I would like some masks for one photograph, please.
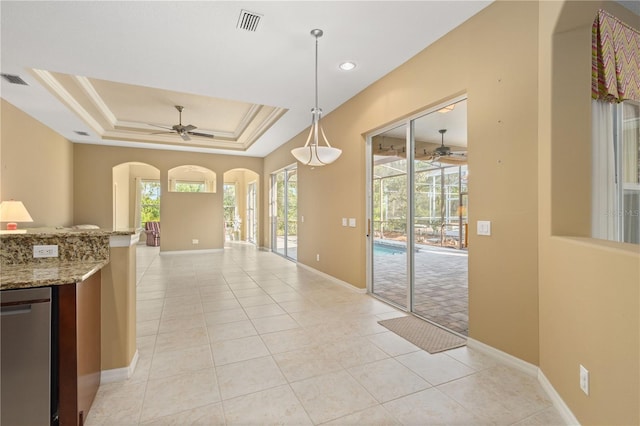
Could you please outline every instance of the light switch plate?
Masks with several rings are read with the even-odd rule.
[[[349,227],[356,227],[356,219],[354,218],[349,218]]]
[[[489,221],[477,221],[477,235],[490,236],[491,234],[491,222]]]
[[[347,218],[342,218],[342,226],[345,227],[348,225],[347,222]]]

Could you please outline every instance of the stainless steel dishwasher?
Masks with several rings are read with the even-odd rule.
[[[0,321],[1,333],[0,372],[1,376],[0,389],[0,425],[50,425],[52,420],[51,398],[51,287],[40,288],[0,291]]]

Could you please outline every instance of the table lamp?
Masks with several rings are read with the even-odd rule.
[[[11,200],[9,201],[2,201],[0,204],[0,222],[8,222],[7,225],[6,230],[12,233],[26,233],[26,230],[17,230],[17,222],[33,222],[32,218],[22,202],[20,201]]]

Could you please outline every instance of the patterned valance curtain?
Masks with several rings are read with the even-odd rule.
[[[592,27],[592,98],[609,102],[621,102],[626,99],[640,102],[640,32],[600,9]]]

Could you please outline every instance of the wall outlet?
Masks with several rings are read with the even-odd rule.
[[[580,387],[583,392],[587,395],[589,395],[589,371],[582,365],[580,365]]]
[[[58,257],[58,245],[33,245],[33,258],[43,258]]]
[[[195,245],[199,244],[199,240],[197,239],[192,239],[192,244]]]
[[[319,263],[320,259],[320,255],[318,253],[316,256],[316,259]]]

